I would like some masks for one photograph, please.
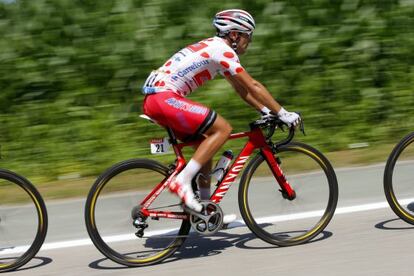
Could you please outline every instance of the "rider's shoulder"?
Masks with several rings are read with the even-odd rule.
[[[232,58],[233,59],[238,60],[238,56],[236,52],[223,40],[225,39],[216,36],[205,40],[211,42],[211,43],[209,46],[213,49],[214,53],[221,56],[223,55],[228,58]]]

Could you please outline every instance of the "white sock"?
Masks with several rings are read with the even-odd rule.
[[[183,170],[178,174],[177,179],[178,182],[184,185],[191,185],[191,181],[201,168],[202,167],[201,164],[196,161],[192,159],[191,159]]]
[[[206,188],[207,187],[199,187],[200,193],[200,199],[203,200],[209,200],[210,198],[210,187]]]

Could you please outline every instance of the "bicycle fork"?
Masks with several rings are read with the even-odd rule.
[[[281,162],[279,158],[274,156],[273,152],[268,148],[265,148],[261,150],[261,151],[272,172],[280,187],[279,191],[280,191],[283,197],[284,198],[290,200],[290,201],[295,199],[296,198],[296,194],[287,180],[280,166]]]

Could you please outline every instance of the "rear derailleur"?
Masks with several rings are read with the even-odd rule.
[[[132,211],[131,214],[133,221],[133,226],[138,229],[136,233],[135,234],[138,238],[142,238],[144,235],[144,231],[148,226],[148,224],[146,222],[147,217],[143,215],[141,211],[140,212],[140,207],[136,206],[135,206]]]

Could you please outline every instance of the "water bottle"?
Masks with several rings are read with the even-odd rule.
[[[221,181],[229,166],[233,158],[233,154],[231,150],[226,150],[221,157],[217,163],[213,171],[212,172],[212,177],[213,175],[218,182],[220,182]]]

